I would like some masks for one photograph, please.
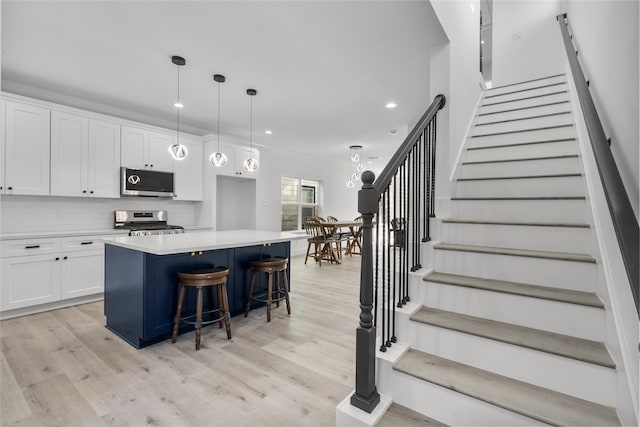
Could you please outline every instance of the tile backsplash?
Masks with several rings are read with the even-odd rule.
[[[113,210],[129,210],[142,209],[149,210],[160,209],[167,210],[169,224],[188,226],[196,225],[196,216],[199,210],[199,203],[150,198],[130,198],[110,199],[40,196],[0,196],[0,233],[44,232],[92,230],[107,230],[113,228]]]

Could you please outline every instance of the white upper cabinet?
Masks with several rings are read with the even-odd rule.
[[[120,125],[116,123],[106,121],[90,119],[89,124],[88,179],[89,197],[118,198],[120,195],[120,150],[121,146],[120,139]]]
[[[247,147],[234,145],[225,143],[220,143],[220,151],[224,153],[227,157],[227,164],[220,167],[214,167],[217,175],[234,176],[234,177],[256,179],[260,169],[252,172],[247,171],[244,167],[244,161],[250,157],[251,149]],[[259,161],[259,152],[257,149],[253,149],[253,158]],[[217,144],[212,145],[217,149]],[[207,153],[207,160],[209,155],[212,153]]]
[[[60,112],[53,110],[51,117],[51,195],[82,197],[102,197],[115,198],[119,197],[119,176],[120,142],[119,125],[113,123],[91,119],[78,115]]]
[[[167,172],[173,171],[173,160],[169,152],[169,148],[173,143],[174,139],[172,135],[165,133],[148,131],[140,128],[129,126],[122,126],[121,153],[121,165],[128,168],[157,170]]]
[[[203,201],[203,144],[198,141],[180,138],[180,143],[185,145],[188,150],[188,154],[186,158],[182,160],[173,160],[174,180],[174,199],[178,200],[199,201]]]
[[[88,193],[87,173],[88,167],[88,147],[89,143],[88,118],[76,115],[59,112],[54,110],[51,114],[51,195],[66,196],[82,196]]]
[[[5,142],[4,186],[3,194],[42,195],[49,195],[50,155],[50,109],[43,108],[7,100],[6,105]]]
[[[0,172],[0,194],[5,194],[5,152],[6,146],[5,139],[6,119],[5,121],[6,108],[6,104],[4,100],[0,100],[0,168],[3,168]]]

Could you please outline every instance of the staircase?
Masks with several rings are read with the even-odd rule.
[[[586,187],[565,75],[559,75],[486,90],[457,172],[451,203],[451,218],[436,220],[432,243],[423,243],[427,259],[421,265],[430,267],[413,274],[410,283],[411,302],[398,312],[399,342],[385,353],[378,353],[379,390],[395,402],[450,425],[621,425],[616,413],[616,366],[604,344],[606,308],[596,294],[598,253],[595,233],[590,224],[591,213],[586,197]]]

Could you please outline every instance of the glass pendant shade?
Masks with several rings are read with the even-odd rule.
[[[177,66],[177,83],[178,101],[174,105],[177,109],[176,143],[171,145],[168,149],[169,153],[173,159],[179,161],[184,159],[188,156],[188,151],[187,147],[179,143],[179,135],[180,113],[180,108],[183,108],[183,105],[180,100],[180,68],[186,64],[186,60],[179,56],[172,56],[172,63]]]
[[[360,174],[358,172],[354,172],[351,177],[352,180],[357,181],[360,179]]]
[[[350,157],[351,161],[355,163],[359,162],[360,158],[358,153],[352,153]]]
[[[258,168],[258,161],[251,157],[245,160],[243,165],[246,170],[251,172],[257,170]]]
[[[362,173],[365,169],[365,165],[361,163],[359,163],[356,169],[358,171],[356,172]]]
[[[354,180],[350,179],[349,178],[346,182],[346,186],[349,188],[353,188],[355,185],[355,184]]]
[[[188,154],[188,150],[187,147],[181,144],[174,144],[169,147],[169,152],[173,159],[176,160],[182,160],[186,158]]]
[[[209,162],[214,166],[217,167],[221,167],[227,164],[227,158],[225,154],[221,152],[213,152],[209,158]]]

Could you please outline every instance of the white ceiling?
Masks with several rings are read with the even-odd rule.
[[[259,94],[253,99],[254,143],[310,153],[345,152],[350,144],[363,144],[365,156],[388,156],[406,134],[408,124],[416,121],[428,106],[428,60],[430,47],[446,40],[428,1],[114,1],[50,1],[2,0],[2,90],[69,103],[111,114],[109,107],[131,112],[130,118],[151,117],[155,124],[175,127],[176,112],[173,104],[177,96],[177,71],[170,59],[173,54],[183,56],[188,63],[181,70],[181,129],[202,135],[216,132],[217,87],[211,76],[218,72],[228,78],[221,88],[221,133],[249,140],[249,98],[245,89],[256,88]],[[391,100],[400,105],[392,111],[383,106]],[[390,129],[400,130],[396,137],[389,134]],[[273,129],[273,135],[265,135],[265,129]]]

